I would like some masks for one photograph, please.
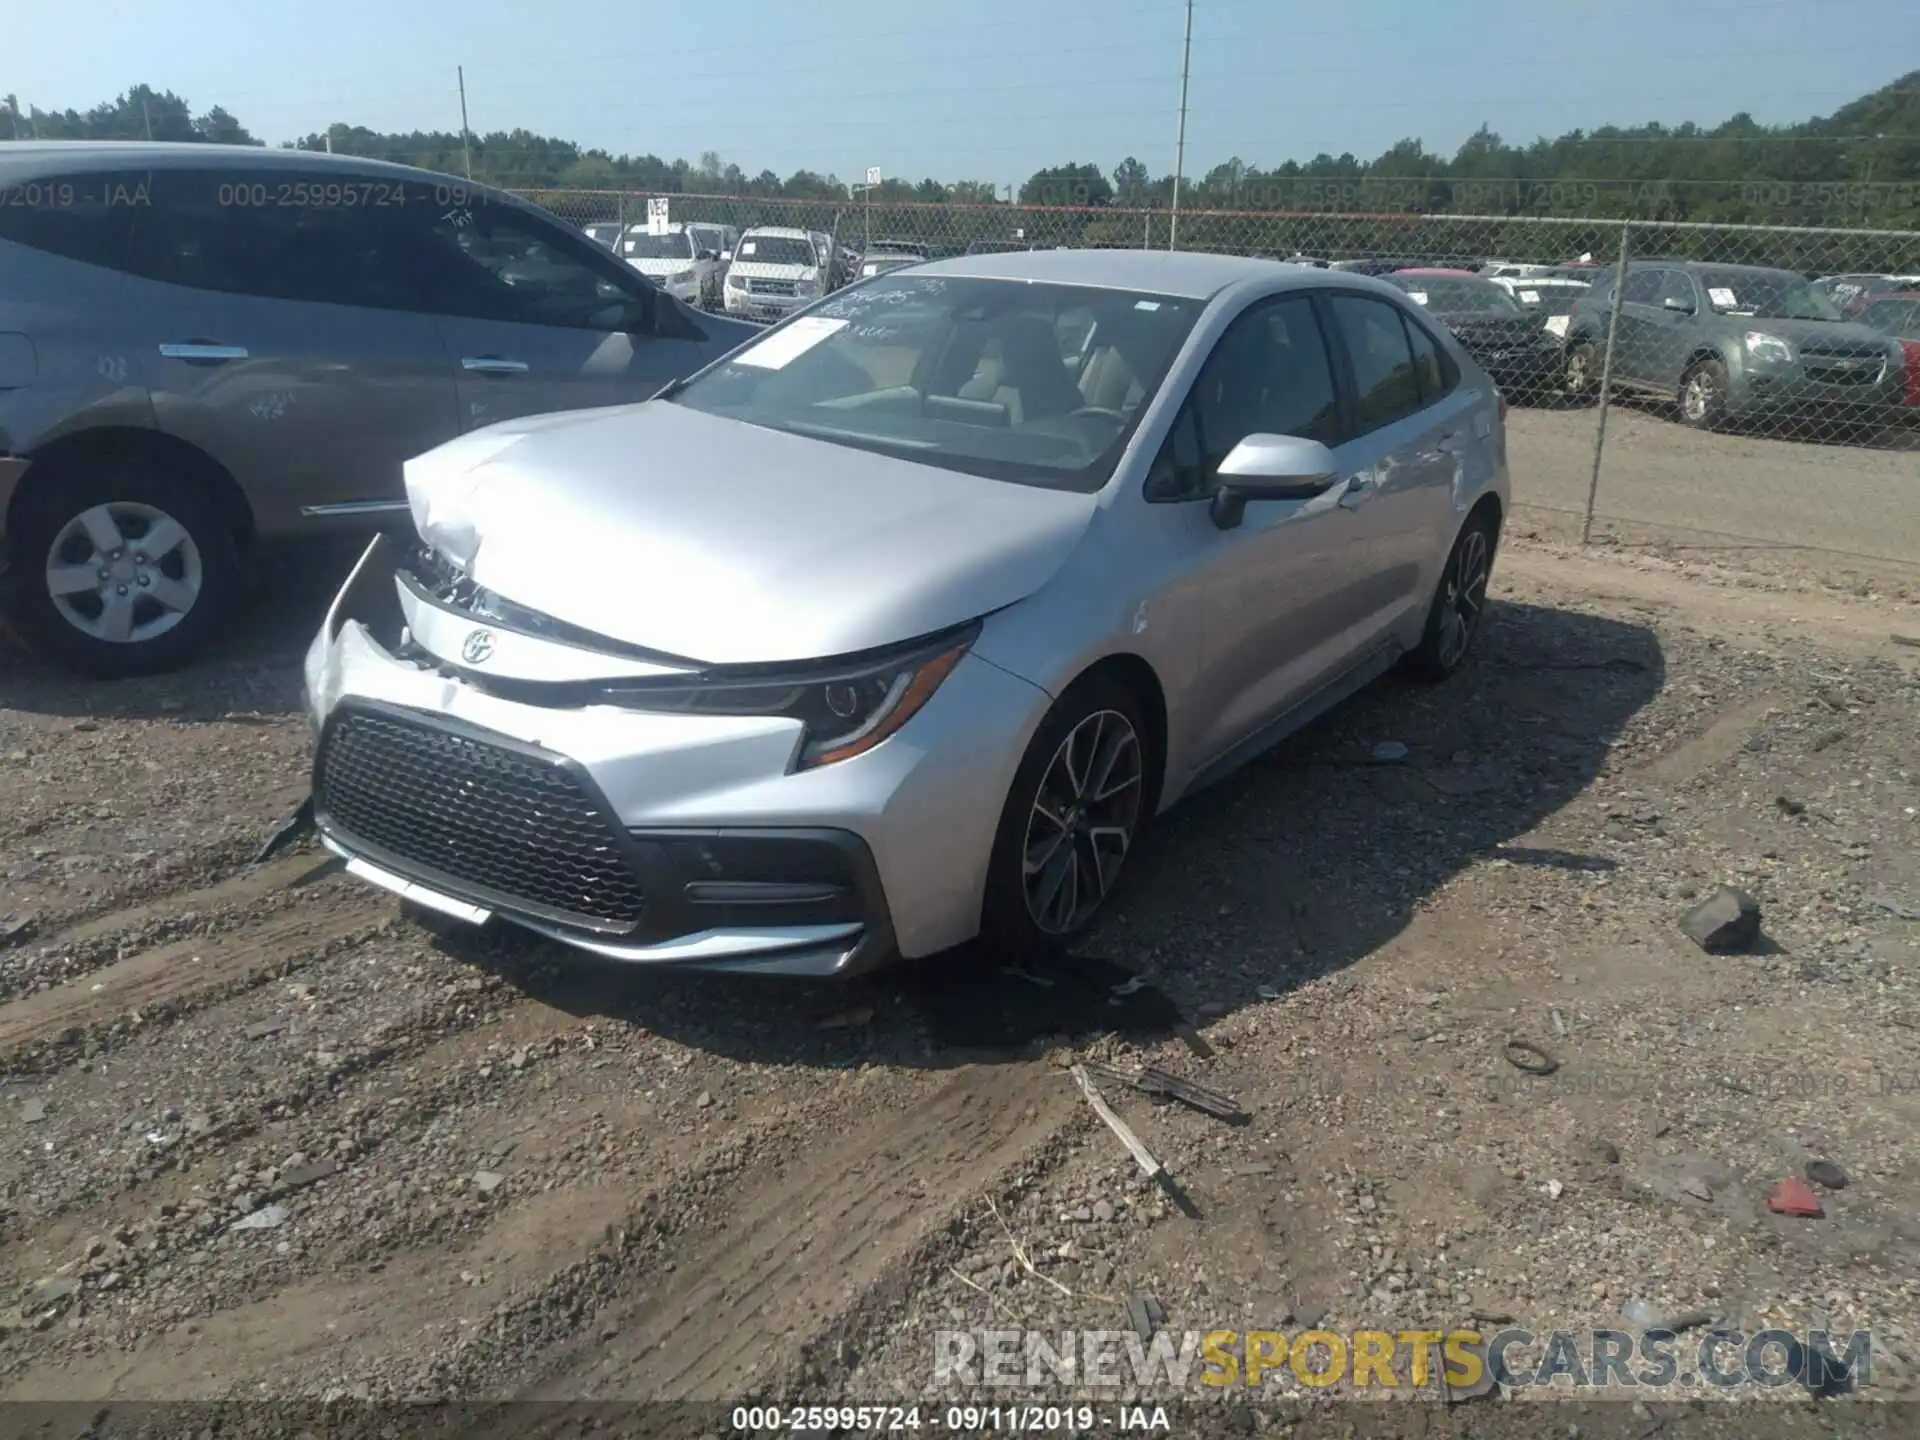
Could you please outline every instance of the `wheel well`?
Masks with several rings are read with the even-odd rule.
[[[1468,524],[1479,517],[1485,516],[1490,520],[1494,539],[1497,545],[1503,523],[1504,515],[1498,496],[1492,493],[1487,493],[1480,498],[1471,509],[1467,518]]]
[[[1686,361],[1682,371],[1683,377],[1691,372],[1704,361],[1713,360],[1717,361],[1722,359],[1718,351],[1710,347],[1702,347],[1693,352]]]
[[[1156,673],[1146,660],[1132,652],[1106,656],[1085,671],[1073,682],[1077,685],[1096,677],[1113,680],[1127,689],[1139,703],[1148,734],[1147,795],[1143,815],[1150,816],[1157,810],[1163,786],[1168,744],[1168,723],[1165,693]]]
[[[254,516],[243,492],[227,470],[195,446],[161,432],[123,427],[111,427],[76,432],[55,440],[31,453],[32,462],[9,507],[7,533],[16,532],[16,520],[29,502],[69,469],[131,458],[149,458],[198,479],[229,519],[236,543],[244,549],[254,540]]]

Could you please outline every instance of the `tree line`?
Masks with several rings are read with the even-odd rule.
[[[1324,154],[1267,167],[1232,157],[1181,183],[1181,210],[1270,214],[1566,216],[1730,223],[1920,227],[1920,71],[1915,71],[1824,116],[1789,125],[1764,126],[1743,112],[1719,124],[1608,126],[1514,145],[1485,125],[1450,155],[1434,153],[1418,138],[1403,139],[1374,159]],[[386,133],[340,122],[281,147],[370,157],[459,174],[518,190],[596,190],[816,201],[847,200],[851,188],[834,174],[802,169],[784,177],[766,168],[754,174],[710,151],[693,161],[606,151],[519,129],[464,136],[447,130]],[[1109,171],[1090,161],[1042,168],[1010,194],[983,180],[885,180],[869,197],[875,205],[930,204],[986,206],[1005,202],[1091,211],[1171,208],[1176,183],[1130,155]],[[6,96],[0,108],[0,138],[134,139],[261,144],[234,115],[217,105],[198,115],[183,97],[140,84],[89,110],[44,111]]]

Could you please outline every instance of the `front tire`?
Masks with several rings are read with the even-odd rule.
[[[1698,430],[1715,430],[1725,427],[1728,415],[1728,375],[1724,363],[1717,359],[1708,358],[1697,362],[1689,368],[1682,380],[1678,400],[1681,418],[1688,427]]]
[[[1432,601],[1422,640],[1402,661],[1402,670],[1414,678],[1431,682],[1447,679],[1464,664],[1484,617],[1498,531],[1492,518],[1484,512],[1471,516],[1457,537]]]
[[[1017,955],[1059,951],[1091,925],[1111,895],[1125,861],[1147,819],[1153,759],[1139,701],[1123,684],[1096,676],[1072,687],[1053,707],[1032,740],[1010,788],[990,860],[981,930],[982,940]]]
[[[12,560],[19,570],[14,616],[27,641],[50,663],[103,680],[160,673],[178,668],[197,656],[229,618],[242,584],[239,557],[231,520],[203,485],[153,456],[121,456],[72,466],[57,462],[54,473],[34,477],[34,490],[23,498],[19,526],[10,540]]]
[[[1566,356],[1563,380],[1563,387],[1568,402],[1576,404],[1585,404],[1597,396],[1598,382],[1595,347],[1588,341],[1579,341],[1569,347]]]

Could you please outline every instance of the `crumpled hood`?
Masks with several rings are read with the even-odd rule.
[[[431,450],[406,465],[407,489],[416,530],[481,586],[517,604],[620,642],[708,664],[783,662],[855,653],[938,631],[1024,599],[1054,576],[1086,529],[1098,497],[991,480],[706,415],[665,400],[630,406],[537,416],[488,427]]]

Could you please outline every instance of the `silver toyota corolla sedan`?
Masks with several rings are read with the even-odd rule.
[[[1339,272],[1199,254],[1079,250],[968,256],[879,277],[832,295],[648,403],[503,422],[438,447],[406,467],[416,544],[377,540],[337,599],[305,663],[316,750],[312,812],[325,842],[360,876],[429,908],[480,924],[496,917],[620,961],[841,976],[981,937],[1018,950],[1062,943],[1095,920],[1148,820],[1395,666],[1434,680],[1459,667],[1477,630],[1508,495],[1503,399],[1470,358],[1395,287]]]

